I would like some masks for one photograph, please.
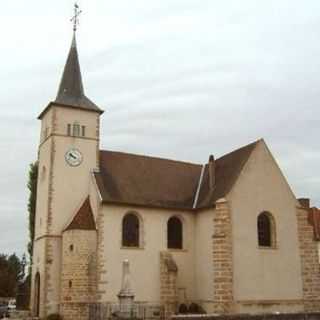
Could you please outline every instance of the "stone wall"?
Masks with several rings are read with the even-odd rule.
[[[60,310],[64,320],[70,319],[75,320],[88,320],[89,318],[89,304],[87,303],[69,302],[67,303],[61,303],[61,305]]]
[[[318,253],[317,243],[314,239],[314,232],[313,227],[309,218],[309,208],[299,207],[297,209],[298,233],[300,250],[301,260],[302,281],[303,285],[303,295],[304,305],[305,311],[320,311],[320,269]]]
[[[213,238],[213,282],[214,280],[213,289],[214,312],[219,313],[227,314],[232,312],[234,306],[233,295],[233,266],[232,243],[232,226],[230,210],[227,202],[225,199],[221,199],[216,202],[216,209],[214,213],[213,224],[214,229]]]
[[[84,320],[88,319],[89,303],[95,302],[96,292],[96,246],[97,236],[95,230],[69,230],[64,232],[63,236],[62,255],[61,295],[61,313],[65,320],[79,318]]]
[[[173,314],[177,311],[178,296],[177,293],[177,284],[176,286],[178,268],[172,256],[169,252],[163,251],[160,254],[160,301],[164,308],[165,315],[165,319],[167,319]]]
[[[106,288],[107,282],[105,278],[106,272],[107,274],[106,267],[106,258],[104,254],[105,247],[105,243],[106,239],[105,240],[104,221],[104,213],[103,211],[100,207],[98,210],[96,221],[97,228],[98,232],[97,239],[97,283],[96,302],[102,302],[103,300],[103,296],[106,292]]]

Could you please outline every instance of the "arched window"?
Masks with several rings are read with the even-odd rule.
[[[139,219],[135,214],[131,213],[124,215],[124,217],[122,223],[122,246],[127,247],[139,247]]]
[[[258,241],[259,246],[264,247],[273,247],[275,244],[275,225],[274,220],[272,216],[269,212],[263,212],[259,214],[257,221]]]
[[[183,228],[181,220],[177,217],[172,217],[168,220],[167,227],[167,242],[168,248],[173,249],[182,249],[183,247]]]

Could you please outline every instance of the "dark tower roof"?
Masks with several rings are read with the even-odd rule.
[[[103,111],[90,100],[86,96],[84,92],[80,67],[76,42],[76,38],[74,33],[71,46],[67,60],[64,69],[58,92],[57,96],[54,102],[60,104],[83,109],[97,112],[102,113]]]

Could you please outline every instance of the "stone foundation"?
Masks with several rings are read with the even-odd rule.
[[[302,282],[303,288],[303,292],[304,308],[306,312],[320,311],[320,269],[317,243],[314,239],[314,230],[309,215],[309,208],[299,207],[297,209],[298,232],[301,260]]]
[[[86,303],[68,302],[70,303],[62,303],[60,307],[61,313],[63,317],[64,320],[68,319],[77,320],[88,320],[89,318],[89,305],[90,304]]]
[[[95,302],[96,292],[96,231],[92,230],[71,230],[64,232],[63,237],[62,273],[61,278],[61,306],[60,310],[61,314],[65,320],[83,319],[87,320],[89,316],[89,304]]]

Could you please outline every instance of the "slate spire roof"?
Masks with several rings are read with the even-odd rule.
[[[64,69],[59,88],[57,96],[54,102],[60,104],[83,109],[97,112],[102,113],[103,111],[97,106],[85,95],[84,90],[79,60],[75,33],[74,32],[71,46]]]

